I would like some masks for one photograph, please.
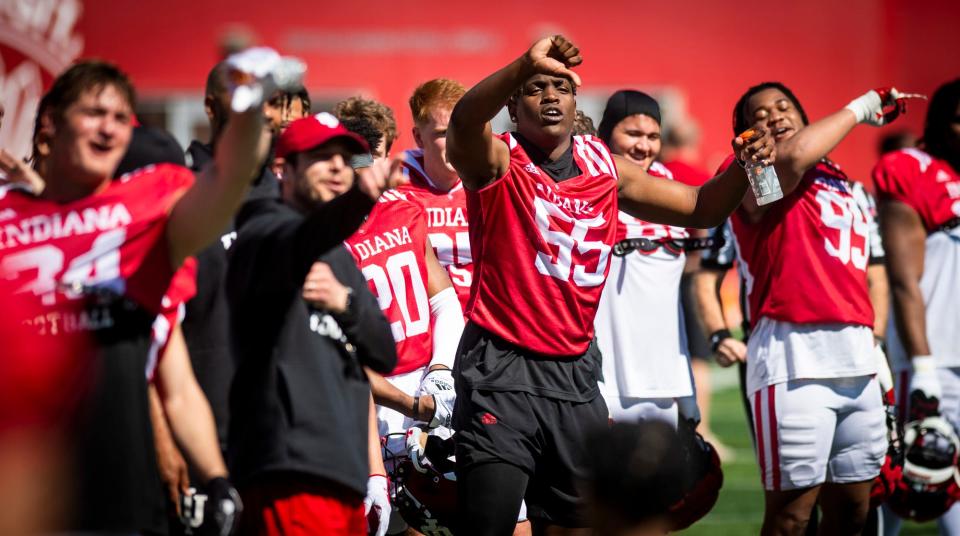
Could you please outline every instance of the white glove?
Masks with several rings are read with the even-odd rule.
[[[456,396],[452,374],[449,369],[440,369],[429,372],[422,380],[417,392],[421,394],[433,395],[435,406],[435,411],[431,420],[428,424],[429,428],[444,427],[451,427],[452,417]]]
[[[368,519],[368,524],[371,528],[376,536],[385,536],[388,528],[391,509],[389,498],[388,483],[386,476],[382,475],[372,475],[368,478],[367,487],[367,492],[364,502],[364,514]]]
[[[911,364],[913,368],[913,372],[910,379],[909,388],[911,393],[918,391],[924,394],[927,398],[940,400],[942,396],[942,392],[939,380],[937,376],[937,369],[934,356],[914,356],[911,360]]]
[[[416,425],[406,431],[406,452],[416,470],[422,473],[426,473],[429,466],[428,462],[424,456],[424,451],[426,443],[427,433]]]
[[[850,102],[845,108],[851,111],[855,114],[858,123],[865,123],[879,127],[890,123],[906,110],[906,100],[912,98],[927,98],[922,95],[902,93],[895,88],[887,87],[871,90]],[[884,108],[894,107],[885,113]]]
[[[418,392],[428,394],[436,394],[442,391],[454,390],[454,383],[451,369],[438,369],[427,373],[421,381]]]
[[[681,418],[687,421],[691,421],[695,426],[699,424],[701,420],[701,415],[696,400],[695,394],[689,396],[676,398],[678,408],[678,412]]]
[[[231,93],[231,107],[235,112],[240,113],[259,106],[277,90],[293,90],[301,85],[306,66],[301,60],[291,57],[282,57],[273,49],[266,47],[254,47],[229,56],[226,61],[228,69],[227,75],[227,86]]]
[[[428,424],[429,428],[435,428],[439,427],[452,428],[452,417],[456,396],[456,392],[452,390],[445,390],[433,395],[435,406],[434,414],[431,420]]]
[[[874,356],[876,361],[877,371],[877,378],[883,397],[884,403],[889,406],[895,405],[895,394],[892,374],[885,354],[882,348],[879,344],[875,344],[874,349]]]

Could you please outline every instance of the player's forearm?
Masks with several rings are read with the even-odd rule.
[[[415,420],[429,421],[434,410],[432,397],[427,396],[420,399],[416,409],[414,397],[400,390],[379,374],[367,368],[366,370],[369,381],[374,402],[378,405],[391,409]]]
[[[883,264],[868,265],[867,272],[868,287],[870,299],[874,312],[874,335],[879,338],[883,338],[885,336],[888,319],[889,303],[889,295],[890,291],[887,278],[886,270]]]
[[[378,422],[373,397],[371,396],[369,401],[368,424],[368,448],[369,474],[374,475],[386,475],[386,471],[383,458],[380,440]]]
[[[227,475],[227,471],[219,446],[214,418],[209,404],[195,380],[178,389],[177,394],[163,398],[163,404],[175,439],[191,465],[205,482],[215,477]]]
[[[846,109],[842,109],[802,128],[789,139],[777,144],[776,168],[783,192],[786,196],[795,189],[804,174],[838,145],[841,140],[858,124],[854,113]]]
[[[232,114],[217,146],[214,163],[198,175],[195,184],[182,196],[173,209],[168,228],[168,237],[172,261],[176,267],[187,257],[199,251],[216,239],[232,219],[246,196],[247,191],[264,161],[269,144],[269,139],[263,124],[262,112],[257,108],[251,111]]]
[[[534,69],[525,56],[521,56],[509,64],[482,80],[464,94],[455,106],[451,114],[448,132],[458,134],[464,131],[479,131],[487,123],[493,119],[506,104],[510,97],[524,81],[535,73]]]
[[[702,319],[707,336],[717,331],[727,327],[723,312],[720,296],[720,288],[725,272],[714,270],[701,269],[693,275],[693,290],[696,300],[698,313]]]
[[[902,281],[892,278],[890,283],[896,322],[895,322],[900,339],[908,356],[925,355],[930,355],[931,353],[926,335],[925,306],[919,284],[907,281]]]
[[[745,170],[738,165],[734,164],[727,168],[724,172],[708,181],[697,190],[696,202],[690,216],[690,223],[686,226],[705,229],[721,225],[726,219],[742,202],[749,185]]]

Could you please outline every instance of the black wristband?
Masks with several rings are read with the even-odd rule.
[[[714,331],[709,337],[709,341],[711,346],[711,352],[716,353],[720,344],[724,339],[733,337],[731,333],[728,329],[724,328],[719,330]]]
[[[413,416],[411,416],[415,419],[418,419],[419,413],[419,407],[420,397],[418,396],[414,396],[413,401]]]

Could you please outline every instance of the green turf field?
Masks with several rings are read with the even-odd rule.
[[[703,520],[682,534],[687,535],[721,536],[758,534],[761,526],[763,509],[763,496],[746,419],[736,383],[735,372],[731,369],[715,369],[715,382],[719,386],[728,386],[715,392],[713,397],[712,428],[724,443],[735,450],[736,458],[733,462],[724,464],[724,483],[718,503],[710,514]],[[934,523],[924,525],[906,524],[900,534],[907,535],[927,535],[934,536],[939,534]]]

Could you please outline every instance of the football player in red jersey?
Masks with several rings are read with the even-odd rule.
[[[698,188],[650,177],[638,166],[610,153],[602,142],[592,137],[571,136],[576,111],[575,90],[581,79],[569,68],[581,64],[579,49],[560,35],[539,40],[527,52],[468,91],[453,109],[447,131],[447,155],[467,189],[475,279],[466,313],[469,320],[459,347],[454,375],[458,394],[454,417],[462,534],[502,534],[510,532],[524,496],[535,530],[553,527],[559,532],[574,532],[587,525],[576,481],[585,464],[584,431],[607,424],[607,408],[599,394],[600,358],[593,340],[593,318],[608,269],[608,256],[615,240],[617,206],[632,215],[660,223],[696,227],[716,226],[741,200],[748,184],[743,170],[733,169]],[[736,138],[734,148],[743,159],[763,161],[772,158],[773,140],[759,131],[746,142]],[[494,136],[489,122],[505,104],[517,122],[517,132]]]
[[[419,149],[406,151],[403,156],[404,170],[410,181],[403,189],[415,192],[426,209],[427,224],[430,241],[440,262],[447,270],[462,305],[465,309],[470,293],[473,271],[465,193],[459,177],[446,155],[446,136],[451,110],[467,90],[459,83],[451,79],[438,78],[426,82],[417,87],[409,101],[414,122],[413,137]]]
[[[236,208],[250,178],[266,149],[260,113],[239,112],[229,132],[225,159],[195,182],[188,170],[170,165],[155,166],[113,181],[114,172],[130,141],[134,91],[126,76],[110,64],[82,61],[58,77],[46,96],[38,137],[46,147],[43,193],[38,196],[14,187],[4,188],[0,202],[9,222],[4,228],[0,269],[22,294],[32,295],[45,311],[30,321],[36,330],[50,337],[73,332],[90,332],[98,342],[92,355],[77,355],[98,372],[77,429],[82,438],[75,447],[78,491],[74,517],[65,528],[77,530],[162,531],[162,502],[153,453],[142,446],[151,444],[146,391],[145,370],[151,322],[159,310],[161,295],[182,260],[211,240]],[[232,58],[235,72],[247,80],[246,92],[269,82],[281,60],[275,53],[262,51],[259,56],[241,55]],[[86,308],[80,315],[71,311],[77,302]]]
[[[819,497],[822,512],[821,533],[860,534],[867,515],[871,482],[879,472],[886,450],[883,400],[875,376],[884,357],[874,340],[874,315],[867,286],[867,269],[870,256],[870,220],[843,171],[824,157],[860,122],[880,126],[892,120],[883,108],[903,105],[896,90],[870,91],[834,113],[810,125],[796,97],[783,84],[772,82],[751,87],[734,107],[734,132],[751,127],[769,128],[777,142],[777,171],[785,199],[778,203],[759,206],[751,195],[730,218],[746,288],[749,317],[753,326],[747,350],[747,387],[756,433],[756,446],[766,500],[763,534],[802,534]]]
[[[912,421],[939,413],[956,428],[960,425],[960,303],[960,178],[960,83],[960,79],[943,84],[933,95],[927,113],[921,148],[909,148],[886,154],[872,171],[880,204],[881,223],[893,300],[890,328],[887,333],[888,351],[898,386],[898,402],[901,406],[901,418]],[[939,521],[941,534],[960,533],[960,507],[954,505]]]

